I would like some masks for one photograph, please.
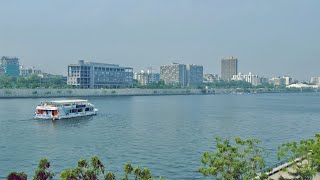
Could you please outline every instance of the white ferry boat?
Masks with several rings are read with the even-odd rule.
[[[37,119],[53,119],[51,120],[79,117],[92,115],[96,115],[98,110],[94,108],[94,105],[90,103],[86,100],[58,100],[54,101],[42,102],[36,108],[36,110],[34,118]]]

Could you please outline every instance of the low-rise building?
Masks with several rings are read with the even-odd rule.
[[[42,74],[42,71],[37,69],[34,68],[36,67],[31,67],[27,68],[23,66],[20,66],[20,76],[25,77],[26,77],[32,74],[36,74],[38,75]]]
[[[206,83],[212,83],[219,80],[219,78],[218,74],[204,74],[203,78],[203,82]]]
[[[292,84],[292,78],[288,76],[283,76],[281,77],[274,77],[269,80],[269,83],[274,85],[275,86],[287,86],[291,84]]]
[[[263,84],[268,84],[269,83],[269,79],[265,77],[260,77],[260,83]]]
[[[257,86],[261,84],[260,79],[258,75],[255,75],[250,72],[248,73],[250,74],[244,74],[240,73],[236,75],[233,75],[232,79],[230,80],[241,81],[245,81],[252,84],[253,86]]]
[[[320,87],[320,85],[309,85],[301,83],[296,83],[298,84],[292,84],[285,87],[290,88],[297,88],[301,89],[306,88],[311,88],[316,89]]]
[[[134,79],[135,79],[142,85],[147,85],[152,83],[156,83],[159,82],[160,78],[160,74],[158,73],[153,73],[153,72],[148,70],[148,71],[144,72],[146,71],[141,70],[141,72],[135,73],[134,74]]]
[[[317,77],[311,77],[310,83],[316,85],[320,85],[320,77],[319,76]]]
[[[84,62],[84,60],[79,60],[78,64],[72,64],[68,65],[68,75],[67,82],[68,84],[77,88],[123,88],[132,87],[133,83],[133,68],[127,67],[122,67],[116,64],[97,63],[93,62]]]

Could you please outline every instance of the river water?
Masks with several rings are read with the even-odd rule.
[[[123,174],[123,165],[129,161],[133,166],[148,167],[154,176],[162,176],[166,179],[203,179],[202,175],[197,172],[202,154],[207,151],[214,151],[214,136],[233,138],[237,137],[246,138],[256,138],[262,140],[262,144],[270,154],[267,158],[268,166],[277,162],[276,154],[278,145],[285,142],[313,137],[315,133],[319,133],[320,123],[320,93],[302,93],[300,94],[210,95],[166,96],[136,96],[87,98],[99,109],[99,114],[95,116],[74,119],[54,121],[48,120],[34,120],[32,117],[35,111],[35,106],[42,100],[52,100],[50,99],[0,99],[0,179],[4,178],[11,171],[25,171],[31,179],[37,166],[39,159],[45,157],[51,162],[53,172],[57,173],[55,179],[59,179],[61,170],[76,167],[77,161],[81,158],[89,159],[94,155],[98,155],[105,165],[107,170],[115,172],[118,180]]]

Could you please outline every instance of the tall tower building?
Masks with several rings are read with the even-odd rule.
[[[188,64],[186,65],[187,75],[187,86],[193,86],[202,85],[203,83],[203,66],[201,65]]]
[[[171,63],[173,64],[160,66],[160,77],[165,83],[166,84],[177,84],[183,86],[181,87],[187,86],[187,75],[186,66],[185,64],[173,63]]]
[[[9,57],[3,56],[0,60],[0,72],[1,70],[0,74],[4,74],[8,76],[17,77],[18,77],[20,73],[19,66],[19,59],[15,57]]]
[[[232,56],[231,57],[227,57],[222,59],[221,62],[221,79],[224,80],[228,81],[232,79],[233,75],[237,75],[238,73],[238,59]]]

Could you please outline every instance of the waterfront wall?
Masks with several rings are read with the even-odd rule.
[[[76,97],[97,96],[131,96],[154,95],[176,95],[199,94],[203,94],[202,89],[140,89],[135,88],[131,89],[0,89],[0,98],[27,98],[60,97]]]

